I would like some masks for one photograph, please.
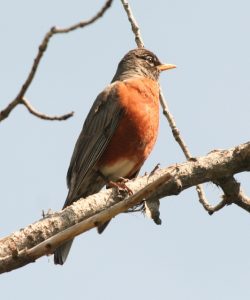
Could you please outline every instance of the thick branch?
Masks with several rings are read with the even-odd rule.
[[[122,195],[113,190],[106,190],[99,193],[78,201],[71,206],[60,212],[52,214],[37,222],[0,240],[0,272],[3,273],[25,265],[44,255],[52,253],[59,245],[77,235],[105,222],[110,219],[145,200],[159,199],[171,195],[176,195],[188,188],[209,181],[215,182],[220,185],[227,191],[233,189],[227,180],[227,188],[222,184],[223,178],[229,178],[237,173],[250,170],[250,142],[228,150],[217,150],[210,153],[206,156],[195,159],[163,169],[159,169],[154,173],[147,176],[140,177],[133,181],[127,183],[128,187],[135,193],[132,196]],[[245,197],[243,199],[234,193],[234,197],[230,197],[230,204],[235,203],[249,212],[250,210],[250,201]]]
[[[49,42],[53,35],[63,33],[67,33],[77,29],[82,28],[93,23],[100,18],[101,18],[106,11],[111,5],[113,0],[107,0],[106,2],[99,12],[95,16],[90,19],[86,21],[82,21],[74,25],[69,27],[63,28],[52,27],[46,34],[39,47],[38,52],[35,58],[32,66],[27,78],[21,88],[18,94],[13,101],[10,102],[7,107],[0,112],[0,122],[7,118],[11,112],[17,105],[22,103],[22,100],[25,94],[33,80],[40,62],[47,48]]]

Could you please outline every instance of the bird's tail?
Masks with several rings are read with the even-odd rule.
[[[104,233],[103,232],[106,228],[111,220],[110,220],[106,222],[101,225],[100,224],[97,228],[97,232],[100,234]]]
[[[73,239],[63,244],[55,250],[54,255],[54,263],[57,264],[63,265],[65,262],[69,253],[71,247],[73,242]]]

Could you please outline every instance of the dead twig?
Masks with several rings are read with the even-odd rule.
[[[241,188],[240,183],[236,181],[236,179],[232,176],[225,176],[214,181],[215,184],[219,185],[222,189],[224,193],[223,199],[222,202],[224,202],[226,206],[227,205],[234,203],[241,207],[249,212],[250,212],[250,198],[247,196],[245,194]]]
[[[21,88],[15,99],[8,104],[6,108],[0,111],[0,122],[7,118],[13,109],[19,104],[23,103],[23,98],[33,80],[40,62],[48,46],[49,42],[53,35],[57,34],[68,33],[72,31],[77,29],[82,28],[93,23],[100,18],[101,18],[106,11],[111,5],[113,0],[107,0],[104,5],[98,13],[93,17],[86,21],[82,21],[74,25],[69,27],[63,28],[52,27],[46,34],[41,43],[38,49],[38,52],[35,58],[32,66],[27,78]],[[66,114],[69,115],[71,114]],[[66,118],[65,120],[69,117]]]
[[[40,112],[36,110],[26,98],[23,98],[20,104],[22,104],[27,108],[30,113],[41,119],[46,120],[54,121],[55,120],[59,121],[66,120],[74,115],[74,112],[72,112],[59,116],[50,116]]]
[[[139,49],[144,47],[144,44],[141,36],[140,29],[136,21],[136,20],[133,15],[131,8],[129,4],[126,0],[121,0],[123,6],[127,14],[129,22],[130,22],[131,26],[131,28],[135,36],[135,41]]]

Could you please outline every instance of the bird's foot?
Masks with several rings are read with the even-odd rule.
[[[126,191],[129,195],[133,195],[133,191],[126,185],[126,182],[130,181],[129,180],[125,178],[121,177],[120,177],[118,181],[114,182],[115,181],[109,181],[109,185],[110,187],[114,187],[118,189],[119,190]]]

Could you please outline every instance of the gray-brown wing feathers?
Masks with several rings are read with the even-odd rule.
[[[110,85],[101,93],[97,97],[85,121],[81,132],[76,143],[75,148],[71,160],[67,175],[67,182],[69,190],[69,193],[66,201],[64,207],[71,204],[78,197],[83,196],[78,193],[80,188],[82,192],[82,188],[85,178],[88,177],[89,173],[93,172],[93,168],[107,146],[116,128],[123,113],[123,110],[118,101],[117,96],[116,82]]]

